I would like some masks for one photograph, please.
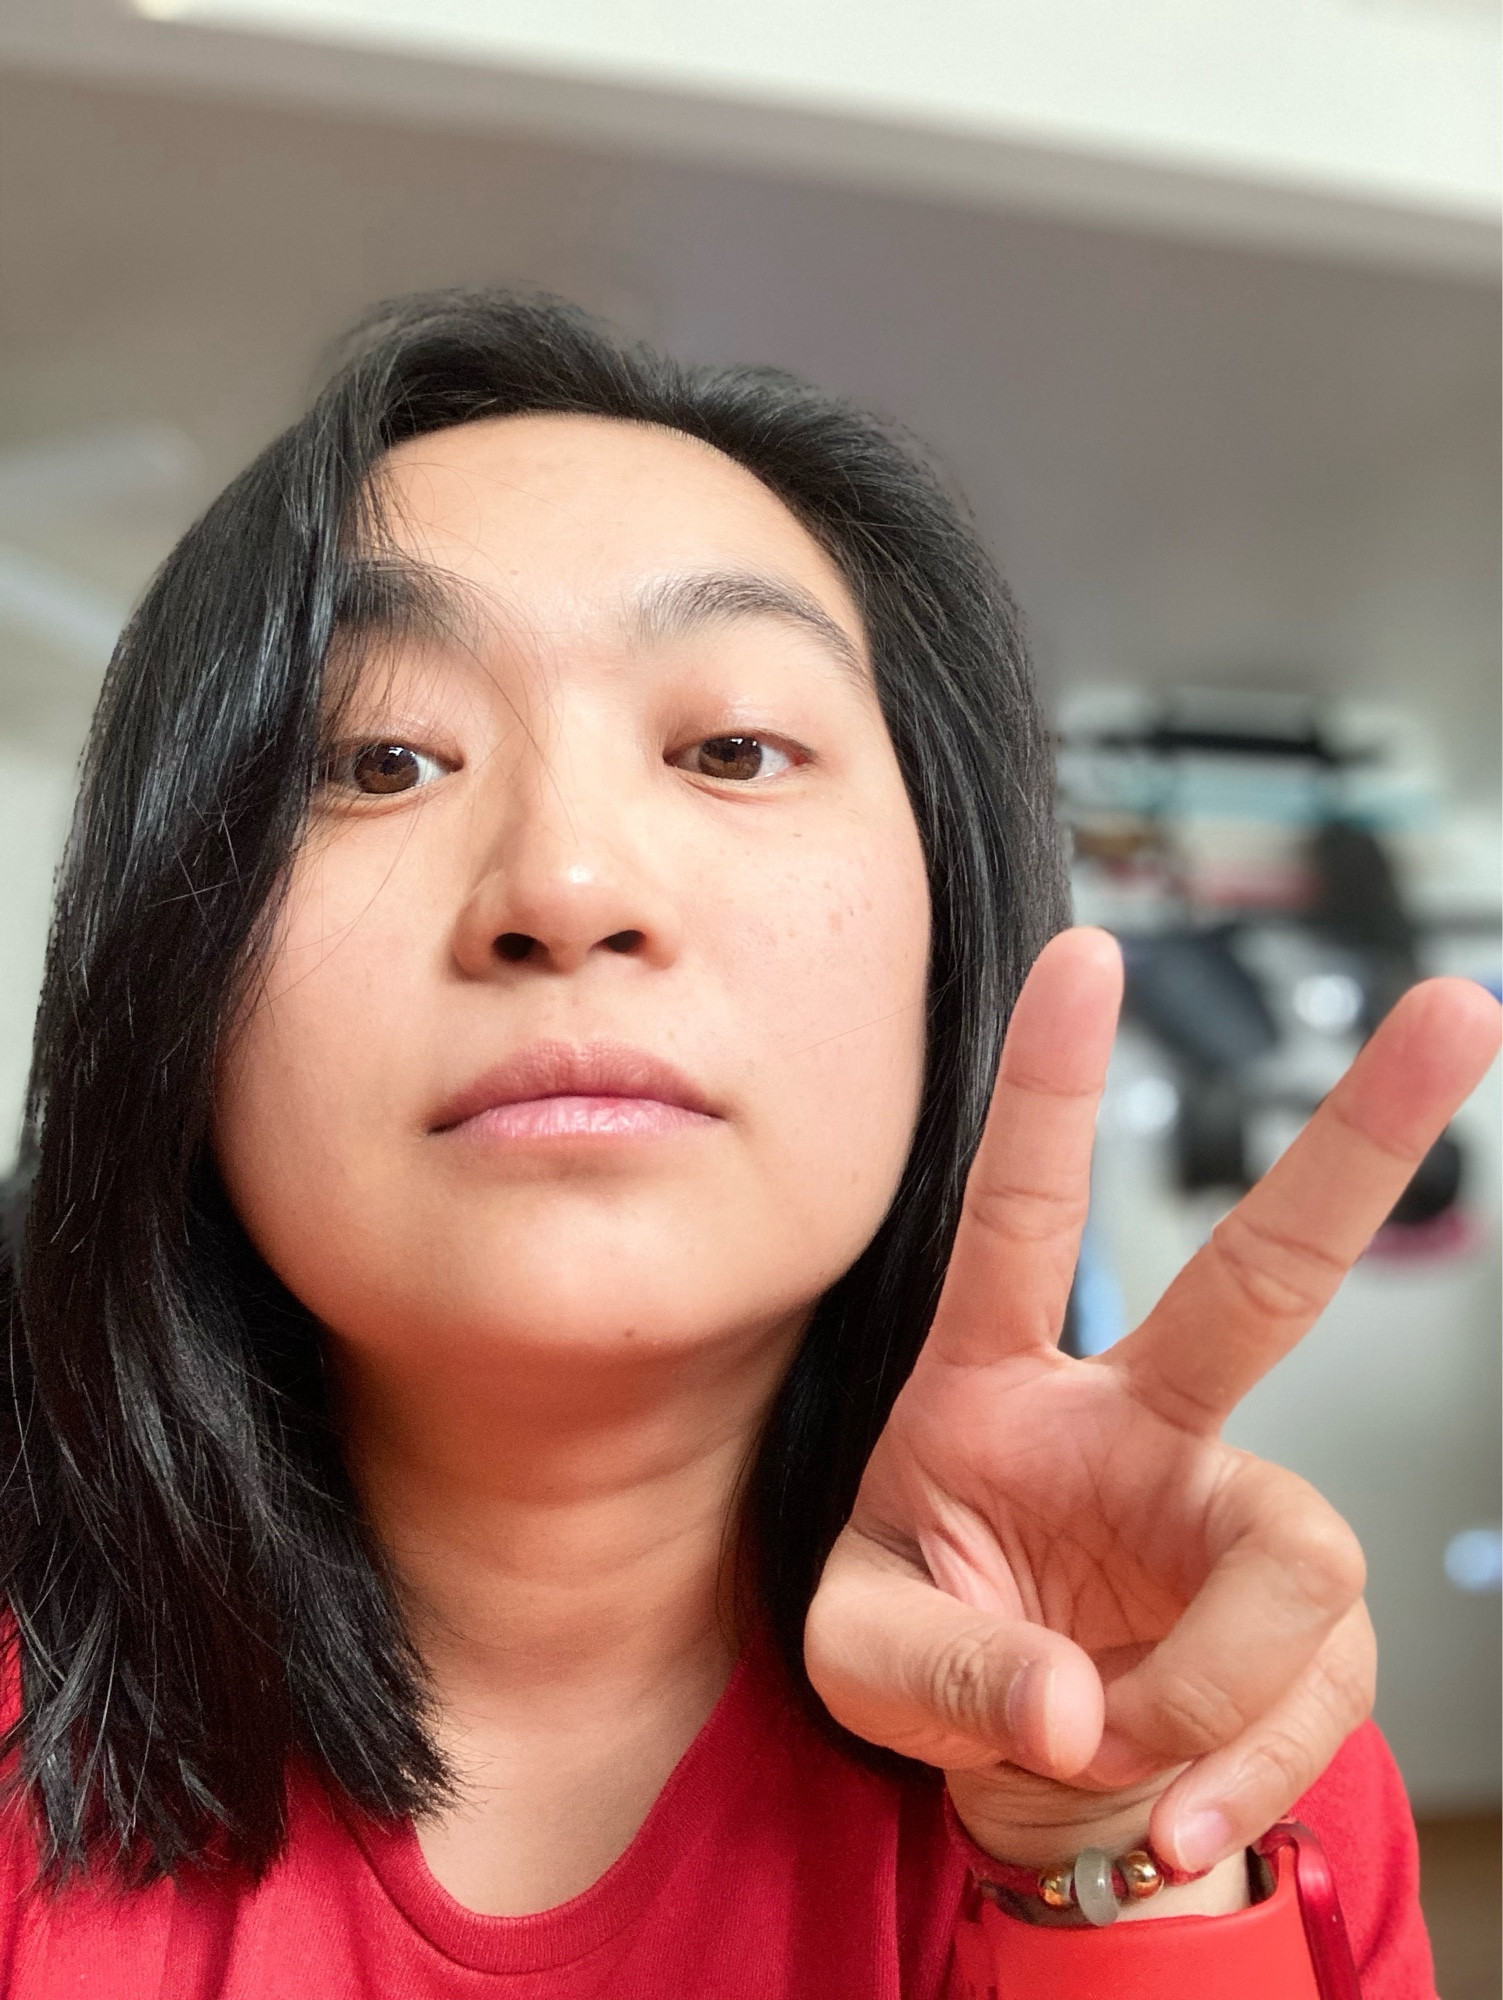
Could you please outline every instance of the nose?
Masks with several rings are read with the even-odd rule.
[[[681,921],[675,900],[650,860],[643,827],[631,832],[631,812],[625,801],[564,797],[553,784],[546,795],[509,812],[483,855],[476,881],[460,913],[454,936],[455,961],[472,978],[494,977],[503,966],[523,966],[554,974],[575,973],[593,959],[628,958],[656,968],[673,963],[681,946]]]

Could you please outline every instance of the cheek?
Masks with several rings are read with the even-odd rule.
[[[774,1240],[813,1259],[820,1285],[845,1268],[873,1233],[890,1203],[910,1145],[923,1082],[930,909],[922,851],[905,809],[892,832],[836,850],[827,844],[817,872],[792,857],[783,880],[771,874],[761,885],[756,923],[741,923],[725,936],[722,957],[735,982],[738,1006],[756,1069],[745,1098],[758,1150],[766,1162],[770,1201],[780,1213]]]
[[[309,1257],[326,1258],[335,1216],[342,1234],[357,1233],[361,1213],[376,1210],[366,1183],[376,1163],[391,1156],[390,1097],[404,1082],[424,1020],[420,987],[433,947],[418,925],[391,922],[372,886],[314,862],[297,870],[260,979],[257,998],[232,1040],[218,1082],[214,1131],[215,1154],[231,1200],[257,1246],[294,1289]]]

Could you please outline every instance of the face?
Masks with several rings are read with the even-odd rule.
[[[922,1077],[929,905],[920,842],[872,685],[860,615],[831,560],[759,481],[719,453],[675,433],[601,419],[549,415],[490,420],[404,443],[381,469],[388,532],[375,597],[388,608],[341,639],[338,740],[266,959],[220,1076],[215,1147],[231,1198],[262,1256],[323,1323],[345,1358],[421,1380],[445,1366],[490,1379],[652,1357],[683,1364],[720,1346],[783,1340],[873,1235],[893,1195],[912,1134]]]

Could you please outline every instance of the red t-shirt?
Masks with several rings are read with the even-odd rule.
[[[799,1712],[769,1647],[754,1644],[625,1853],[590,1890],[556,1909],[520,1918],[475,1915],[452,1900],[427,1870],[410,1824],[378,1825],[334,1803],[306,1772],[292,1779],[287,1851],[256,1886],[159,1885],[126,1896],[77,1885],[52,1900],[31,1889],[36,1853],[20,1815],[12,1815],[0,1852],[0,1992],[6,2000],[395,2000],[901,2000],[943,2000],[967,1862],[946,1826],[939,1778],[876,1776],[825,1741]],[[1333,1862],[1366,2000],[1434,2000],[1430,1953],[1418,1906],[1416,1844],[1402,1784],[1378,1732],[1369,1725],[1354,1735],[1296,1811],[1320,1836]]]

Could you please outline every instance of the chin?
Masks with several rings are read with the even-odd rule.
[[[344,1271],[320,1271],[316,1298],[304,1298],[346,1351],[420,1356],[424,1365],[520,1364],[564,1367],[576,1362],[674,1360],[764,1335],[806,1308],[811,1293],[789,1286],[785,1271],[775,1293],[767,1287],[771,1257],[754,1262],[731,1247],[687,1243],[678,1239],[574,1243],[566,1248],[494,1236],[482,1246],[430,1240],[410,1257],[369,1258]]]
[[[578,1361],[675,1359],[752,1346],[806,1316],[811,1304],[858,1254],[865,1239],[865,1215],[798,1235],[796,1218],[705,1177],[699,1188],[569,1189],[471,1201],[425,1197],[383,1202],[378,1216],[321,1213],[317,1230],[301,1231],[294,1256],[269,1260],[351,1356],[361,1351],[460,1367]]]
[[[465,1283],[465,1298],[451,1296],[452,1326],[466,1328],[469,1339],[501,1349],[546,1354],[564,1362],[569,1356],[634,1360],[685,1356],[783,1321],[798,1300],[760,1294],[722,1266],[710,1285],[682,1257],[602,1257],[597,1250],[567,1266],[542,1264],[530,1257],[476,1274],[478,1282]]]

